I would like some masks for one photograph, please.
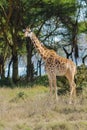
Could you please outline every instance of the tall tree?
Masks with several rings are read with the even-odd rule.
[[[3,0],[5,1],[1,1],[0,5],[1,9],[0,7],[1,16],[0,19],[1,19],[0,24],[0,26],[1,24],[0,29],[3,35],[3,37],[6,43],[10,47],[11,51],[11,54],[13,58],[12,57],[13,63],[13,82],[14,80],[15,84],[18,79],[18,44],[20,36],[19,33],[21,23],[21,19],[19,18],[21,18],[20,14],[21,6],[21,1],[19,0],[20,1],[15,0],[17,1],[12,0],[14,1],[10,0],[9,1]]]

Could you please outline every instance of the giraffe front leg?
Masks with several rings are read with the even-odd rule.
[[[70,94],[70,100],[69,104],[72,104],[73,100],[75,100],[76,96],[76,85],[73,80],[70,85],[71,89]]]
[[[53,89],[52,88],[52,82],[53,81],[49,80],[49,84],[50,90],[50,96],[52,96]]]
[[[56,76],[53,76],[53,84],[55,95],[56,101],[58,101],[57,89]]]
[[[52,85],[52,80],[49,74],[48,77],[50,90],[50,96],[52,96],[52,90],[53,92]]]

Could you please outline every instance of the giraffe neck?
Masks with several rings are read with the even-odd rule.
[[[43,59],[44,60],[46,60],[46,54],[48,50],[38,39],[34,33],[32,31],[32,33],[31,37],[30,37],[34,46]]]

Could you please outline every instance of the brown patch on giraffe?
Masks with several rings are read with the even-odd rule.
[[[47,60],[47,64],[51,64],[49,65],[53,64],[53,58],[51,57],[50,56]]]
[[[56,65],[60,64],[60,62],[56,57],[55,62]]]

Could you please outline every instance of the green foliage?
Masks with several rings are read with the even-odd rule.
[[[48,84],[48,78],[45,74],[45,76],[38,77],[34,80],[33,84],[45,86],[48,86],[49,82]]]
[[[21,91],[17,93],[16,96],[11,99],[10,102],[18,102],[22,100],[25,100],[27,98],[27,94],[23,91]]]
[[[79,33],[86,33],[87,31],[87,22],[80,22],[78,28]]]
[[[5,0],[0,0],[0,6],[5,5],[7,5],[7,1]]]
[[[78,87],[82,88],[87,87],[87,66],[83,65],[82,65],[78,67],[77,70],[76,81],[77,87]]]
[[[19,98],[23,98],[24,96],[24,92],[19,92],[18,95]]]

